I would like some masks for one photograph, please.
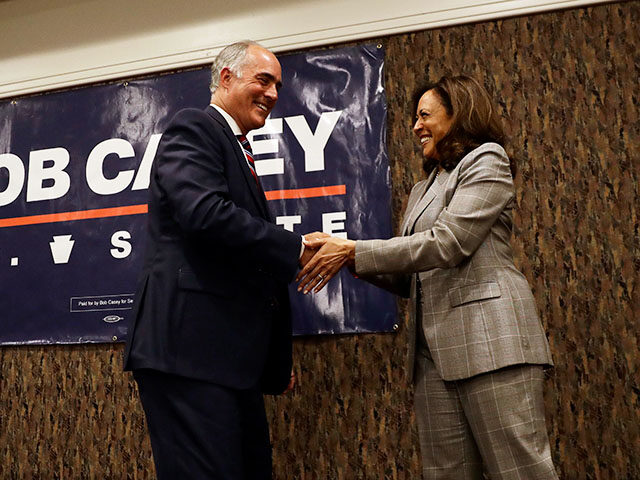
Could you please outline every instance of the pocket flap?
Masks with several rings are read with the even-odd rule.
[[[451,306],[453,307],[467,303],[482,300],[499,297],[502,296],[498,282],[486,282],[477,284],[467,285],[450,289],[448,292]]]
[[[220,295],[230,295],[233,288],[229,286],[229,282],[221,282],[219,283],[210,278],[201,278],[198,276],[190,269],[180,268],[178,275],[178,288],[185,290],[190,290]]]

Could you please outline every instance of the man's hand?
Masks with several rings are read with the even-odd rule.
[[[298,282],[298,291],[302,291],[306,294],[313,290],[315,294],[320,291],[335,274],[345,265],[353,265],[355,261],[355,241],[343,239],[337,237],[323,236],[307,240],[305,237],[305,254],[308,248],[318,251],[312,258],[307,261],[302,269],[298,274],[296,278]]]
[[[305,267],[309,261],[315,254],[318,250],[319,247],[312,247],[308,242],[318,239],[329,237],[329,235],[325,233],[321,232],[315,232],[304,235],[304,241],[305,247],[302,255],[299,262],[301,268]]]
[[[290,380],[287,387],[283,393],[284,394],[291,392],[294,388],[296,384],[296,377],[293,369],[292,367],[290,378]]]
[[[330,238],[330,235],[326,233],[317,231],[315,232],[309,233],[304,236],[305,244],[305,245],[309,245],[313,244],[314,240]],[[316,247],[317,248],[323,244],[318,244]]]

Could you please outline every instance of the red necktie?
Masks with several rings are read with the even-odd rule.
[[[251,146],[246,136],[242,135],[236,135],[241,144],[244,152],[246,161],[251,173],[253,176],[258,186],[260,185],[256,172],[255,167],[255,162],[254,160]]]

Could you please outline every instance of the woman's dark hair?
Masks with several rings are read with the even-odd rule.
[[[425,159],[423,165],[424,170],[428,173],[439,164],[448,171],[454,168],[466,154],[484,143],[493,142],[505,146],[505,137],[500,118],[486,89],[473,78],[465,76],[443,76],[437,83],[428,85],[416,91],[414,98],[414,111],[417,110],[418,101],[426,91],[432,90],[438,97],[446,112],[453,120],[449,131],[435,146],[441,160]],[[511,175],[515,176],[515,162],[510,159]]]

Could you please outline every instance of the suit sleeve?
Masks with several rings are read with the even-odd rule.
[[[229,156],[233,148],[224,148],[223,142],[229,142],[221,130],[216,131],[206,113],[198,110],[183,110],[177,114],[163,137],[162,154],[158,156],[155,174],[157,182],[170,209],[173,218],[185,234],[210,242],[212,249],[224,249],[263,266],[272,274],[285,281],[291,281],[298,267],[301,240],[300,236],[275,225],[239,206],[230,199],[229,181],[245,181],[239,169],[231,172],[235,158],[225,159],[223,155]]]
[[[486,237],[491,228],[514,196],[513,180],[510,171],[508,158],[502,149],[492,148],[469,157],[460,168],[455,190],[449,203],[442,211],[431,229],[415,233],[409,236],[397,237],[387,240],[365,240],[356,242],[356,272],[363,275],[389,273],[410,273],[430,270],[436,268],[451,268],[473,254]]]
[[[407,273],[371,274],[365,274],[359,271],[359,278],[387,291],[404,298],[409,298],[410,294],[410,289],[411,275]],[[414,185],[409,195],[405,212],[402,224],[403,226],[416,203],[420,200],[421,193],[424,193],[424,187],[420,185],[425,181],[421,181]]]

